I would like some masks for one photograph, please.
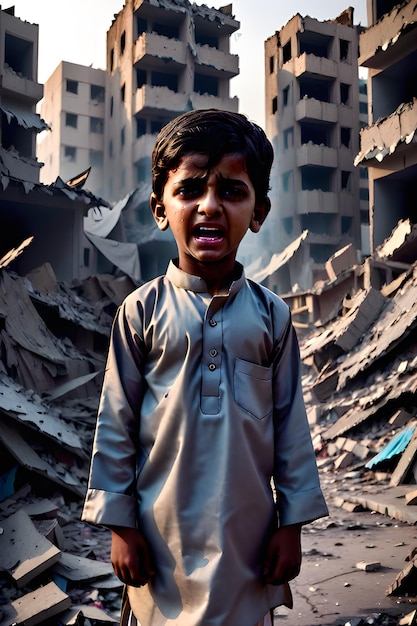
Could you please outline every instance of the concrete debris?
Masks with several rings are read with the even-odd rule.
[[[408,595],[415,596],[417,587],[417,557],[412,562],[407,565],[398,575],[392,585],[390,585],[386,592],[387,595]]]
[[[331,310],[331,302],[339,306],[335,315],[321,319],[317,317],[306,331],[299,330],[300,350],[303,363],[303,385],[313,437],[313,442],[321,475],[336,483],[331,504],[351,514],[358,515],[366,511],[378,513],[399,523],[413,526],[417,524],[417,360],[415,350],[417,330],[417,244],[415,226],[407,220],[398,223],[392,234],[361,267],[352,255],[351,268],[347,267],[348,249],[343,248],[326,263],[329,280],[321,288],[328,301],[327,310]],[[392,582],[386,594],[417,602],[416,556],[412,545],[408,546],[408,565]],[[368,571],[379,568],[383,573],[385,565],[378,556],[373,560],[365,559],[355,567]],[[349,623],[398,624],[397,619],[367,621],[360,617],[356,623],[353,618]],[[340,284],[348,273],[355,278],[341,297]],[[415,616],[411,615],[406,623],[414,623]],[[310,294],[303,294],[306,303]]]
[[[2,522],[2,533],[0,537],[0,553],[3,569],[8,571],[19,588],[25,585],[45,570],[52,566],[60,557],[60,550],[45,537],[39,533],[25,510],[20,510]]]
[[[378,571],[381,567],[381,563],[378,561],[367,562],[365,561],[361,561],[356,564],[357,569],[358,569],[368,572],[373,572]]]
[[[0,272],[0,315],[2,322],[0,341],[0,574],[1,600],[0,624],[42,624],[117,623],[122,584],[114,575],[109,559],[109,532],[79,522],[86,485],[94,425],[111,324],[117,306],[133,286],[127,276],[99,275],[69,283],[58,281],[50,264],[38,267],[25,276],[18,276],[6,262]],[[30,254],[29,240],[17,248],[16,253]],[[6,256],[13,264],[14,251]]]
[[[381,613],[377,614],[372,614],[364,618],[353,618],[344,624],[344,626],[364,626],[368,625],[377,626],[398,626],[400,622],[398,622],[397,618],[385,613]]]
[[[59,588],[54,582],[51,582],[33,592],[29,592],[11,603],[12,609],[10,616],[13,624],[25,626],[33,626],[44,623],[49,619],[67,609],[71,606],[71,598]]]
[[[417,610],[415,610],[408,614],[398,621],[398,626],[412,626],[416,624],[417,624]]]
[[[357,255],[353,244],[349,244],[342,248],[332,255],[325,264],[325,268],[329,278],[329,280],[334,280],[343,272],[357,264]]]

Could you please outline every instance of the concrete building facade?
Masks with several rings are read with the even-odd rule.
[[[124,7],[116,17],[107,34],[107,58],[108,90],[106,101],[106,118],[104,167],[108,178],[108,198],[115,200],[150,180],[150,156],[156,135],[164,124],[186,110],[216,107],[221,109],[238,111],[238,100],[229,96],[230,79],[238,74],[238,58],[229,51],[230,35],[239,29],[239,24],[227,9],[210,9],[204,5],[199,6],[186,0],[175,1],[169,0],[126,0]]]
[[[38,132],[47,127],[36,112],[36,106],[43,96],[43,86],[37,82],[38,70],[38,39],[39,29],[37,25],[22,21],[14,16],[14,7],[3,11],[0,6],[0,102],[1,124],[1,160],[5,167],[17,178],[35,183],[39,181],[39,171],[41,166],[36,159],[36,137]]]
[[[360,151],[355,160],[355,164],[367,166],[369,175],[370,243],[372,252],[389,237],[399,221],[408,219],[412,225],[417,222],[416,198],[417,192],[417,0],[410,0],[400,3],[388,0],[367,0],[368,27],[359,37],[359,64],[368,69],[369,115],[369,125],[360,132]]]
[[[41,105],[41,117],[48,121],[51,130],[43,133],[38,140],[38,155],[44,164],[40,176],[42,183],[49,184],[53,182],[60,176],[63,180],[69,180],[91,166],[87,186],[98,195],[104,194],[104,152],[106,71],[62,61],[45,84],[44,95]]]
[[[270,226],[270,245],[274,252],[282,250],[304,233],[309,232],[306,241],[308,246],[307,263],[303,263],[303,272],[297,281],[299,289],[307,289],[324,275],[323,271],[325,262],[336,250],[352,242],[357,250],[361,250],[359,172],[353,163],[359,144],[359,92],[357,55],[359,30],[353,23],[353,9],[348,9],[335,19],[323,22],[296,14],[284,27],[265,42],[266,131],[273,143],[276,157],[273,171],[271,196],[273,209]]]

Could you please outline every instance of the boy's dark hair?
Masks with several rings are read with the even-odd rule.
[[[270,173],[274,155],[272,145],[261,128],[241,114],[213,109],[188,111],[169,122],[159,133],[152,154],[152,189],[158,199],[162,199],[163,191],[169,172],[177,167],[182,157],[193,152],[208,155],[209,159],[207,166],[209,168],[220,161],[225,154],[238,153],[243,156],[247,173],[254,187],[257,205],[265,204],[269,207],[269,199],[267,195],[269,190]]]

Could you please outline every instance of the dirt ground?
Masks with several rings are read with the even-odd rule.
[[[293,611],[280,606],[275,612],[274,626],[342,626],[359,624],[360,620],[353,618],[375,616],[375,621],[364,622],[382,624],[381,615],[404,616],[417,609],[417,587],[415,598],[387,596],[386,591],[395,581],[397,576],[407,565],[406,558],[417,545],[417,526],[399,521],[368,510],[352,513],[333,505],[332,500],[338,489],[333,480],[322,478],[322,485],[329,507],[330,516],[303,528],[303,565],[299,577],[291,583],[294,600]],[[363,562],[380,562],[380,567],[377,571],[367,572],[357,568],[356,563]]]

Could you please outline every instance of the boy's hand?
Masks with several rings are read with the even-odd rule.
[[[279,585],[287,582],[295,578],[300,572],[302,554],[301,551],[301,524],[279,527],[268,541],[262,573],[262,579],[265,584]]]
[[[125,584],[136,587],[142,586],[148,583],[155,574],[152,556],[148,544],[140,531],[132,528],[118,527],[111,527],[112,539],[111,556],[111,560],[115,574]]]

